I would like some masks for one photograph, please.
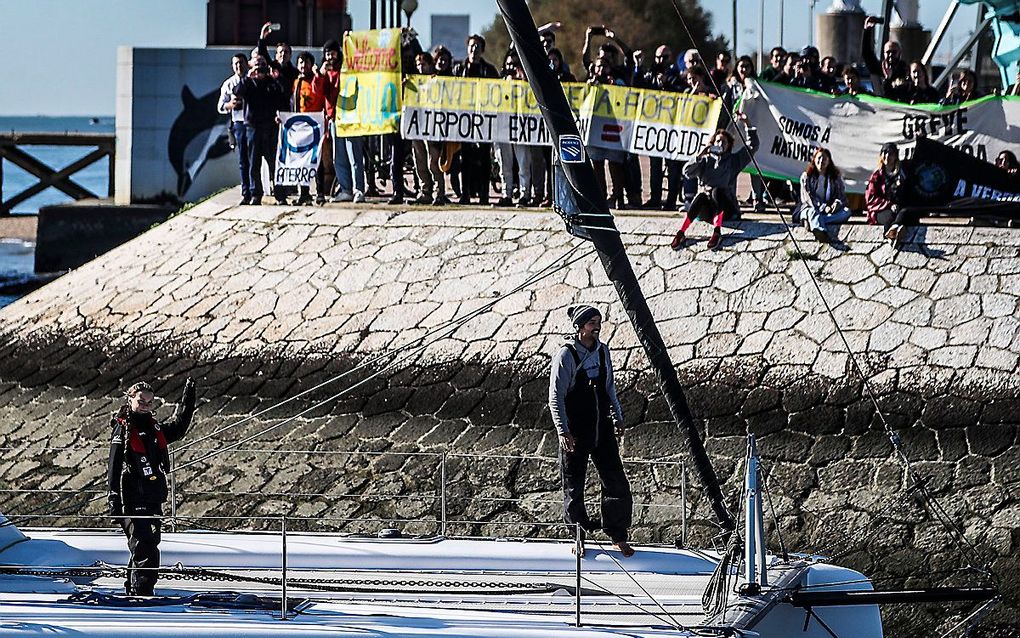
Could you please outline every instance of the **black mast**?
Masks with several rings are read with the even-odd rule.
[[[608,208],[607,203],[597,184],[592,164],[586,160],[580,163],[562,163],[563,172],[578,206],[578,214],[568,219],[568,224],[574,223],[580,231],[576,233],[592,241],[609,278],[613,283],[656,375],[672,416],[683,436],[687,453],[721,527],[730,532],[735,528],[734,519],[725,505],[719,481],[695,424],[674,367],[644,297]],[[530,86],[536,97],[554,145],[563,135],[578,136],[578,129],[559,81],[553,76],[534,21],[525,0],[496,0],[525,70]]]

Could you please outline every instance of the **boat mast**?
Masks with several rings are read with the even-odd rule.
[[[728,533],[735,528],[734,518],[726,507],[718,478],[709,459],[668,352],[645,299],[603,195],[597,184],[593,167],[588,160],[576,163],[561,163],[563,173],[577,203],[579,213],[574,220],[582,230],[581,234],[592,241],[607,275],[614,285],[659,383],[671,414],[683,437],[685,450],[721,527]],[[579,136],[578,129],[559,81],[553,76],[534,21],[525,0],[496,0],[538,103],[555,148],[564,136]]]

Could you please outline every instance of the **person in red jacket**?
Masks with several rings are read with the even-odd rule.
[[[323,55],[322,62],[314,74],[313,83],[313,90],[323,96],[326,125],[326,133],[322,156],[325,165],[327,157],[333,166],[335,176],[337,168],[335,126],[334,122],[336,105],[339,93],[340,71],[341,67],[340,54],[340,46],[338,41],[330,39],[323,46]],[[332,184],[330,188],[324,188],[321,192],[323,198],[327,192],[331,193],[336,189]],[[351,201],[351,197],[348,193],[344,201]]]
[[[866,212],[869,224],[882,224],[885,231],[885,236],[896,248],[901,230],[908,224],[907,211],[900,204],[900,198],[905,189],[906,176],[899,159],[898,146],[890,141],[881,147],[878,167],[869,178],[865,193]]]

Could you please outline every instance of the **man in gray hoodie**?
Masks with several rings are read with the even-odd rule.
[[[624,472],[617,439],[622,433],[622,408],[617,397],[611,360],[608,347],[599,341],[602,314],[589,304],[567,308],[575,333],[574,337],[562,347],[552,363],[549,391],[549,405],[554,425],[559,435],[559,455],[564,501],[563,505],[565,522],[580,525],[587,533],[601,527],[624,557],[631,557],[635,552],[628,543],[628,532],[632,519],[632,498],[629,483]],[[584,500],[585,479],[589,457],[595,466],[601,482],[601,524],[592,521],[587,512]]]

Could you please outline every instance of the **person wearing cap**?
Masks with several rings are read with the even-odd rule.
[[[635,552],[628,542],[628,533],[632,520],[632,494],[622,463],[617,438],[622,434],[623,414],[616,390],[612,363],[608,347],[599,341],[602,319],[601,311],[590,305],[577,305],[567,309],[574,331],[552,362],[549,391],[549,405],[553,423],[559,435],[559,456],[562,482],[564,519],[570,525],[579,525],[585,533],[601,527],[624,557],[631,557]],[[601,524],[589,517],[584,498],[585,480],[589,458],[595,466],[601,485]]]
[[[893,248],[897,247],[901,230],[908,222],[907,211],[899,204],[906,187],[906,175],[899,157],[898,146],[892,142],[883,143],[880,151],[878,167],[869,178],[865,192],[865,205],[869,224],[882,224],[884,231],[884,236],[889,239]]]
[[[196,405],[196,389],[194,380],[189,377],[185,383],[182,398],[172,418],[161,423],[152,415],[158,404],[152,386],[143,382],[132,385],[125,394],[126,402],[113,416],[111,423],[112,433],[108,465],[108,500],[110,513],[118,522],[127,538],[130,557],[124,589],[128,595],[152,596],[158,576],[162,507],[168,496],[168,484],[171,468],[168,445],[182,439],[190,428]]]

